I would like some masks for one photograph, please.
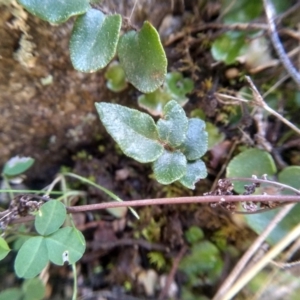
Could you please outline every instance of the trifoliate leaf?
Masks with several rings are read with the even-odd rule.
[[[22,300],[40,300],[45,299],[46,287],[41,278],[32,278],[32,279],[28,279],[23,282],[22,286],[22,290],[24,294],[23,296],[24,296]],[[10,298],[13,299],[15,300],[15,298]]]
[[[36,237],[32,237],[23,244],[18,252],[14,265],[15,267],[15,271],[18,277],[27,278],[32,278],[38,275],[44,268],[48,262],[48,252],[46,247],[45,238],[41,236]]]
[[[40,235],[48,235],[56,231],[61,227],[64,222],[66,218],[66,209],[64,205],[60,202],[56,200],[50,200],[42,205],[39,210],[35,218],[35,227],[37,231]]]
[[[85,240],[81,232],[75,228],[71,227],[64,227],[50,235],[45,238],[49,257],[50,261],[58,265],[63,265],[66,261],[70,264],[76,263],[82,256],[85,250],[86,245]]]
[[[6,241],[1,237],[0,238],[0,260],[4,259],[10,251],[10,249]]]

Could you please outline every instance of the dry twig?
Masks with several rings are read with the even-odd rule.
[[[226,293],[222,295],[222,300],[229,300],[233,298],[251,279],[269,263],[289,245],[297,239],[300,235],[300,223],[295,228],[269,251],[267,252],[265,256],[252,266],[246,273],[241,276],[238,280]]]
[[[160,294],[158,299],[160,300],[165,299],[166,295],[167,295],[171,284],[174,278],[180,262],[182,259],[188,248],[185,244],[181,249],[179,253],[173,262],[172,268],[167,278],[166,283]]]
[[[238,279],[240,275],[244,270],[247,264],[269,235],[283,218],[288,214],[295,204],[291,204],[284,207],[273,219],[270,223],[255,241],[239,261],[225,281],[220,288],[217,293],[212,300],[224,300],[223,295],[227,292],[234,282]]]
[[[273,115],[300,135],[300,129],[293,124],[266,104],[266,103],[251,79],[249,76],[247,76],[245,77],[249,84],[252,90],[254,98],[254,103],[258,106],[262,107],[263,108],[271,114]]]

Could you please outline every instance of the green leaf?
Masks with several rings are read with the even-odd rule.
[[[222,271],[223,267],[223,261],[221,257],[218,249],[215,245],[208,241],[201,241],[201,242],[194,244],[191,248],[190,254],[186,255],[180,262],[179,269],[185,272],[190,279],[195,276],[197,277],[196,282],[199,287],[199,278],[205,276],[205,282],[206,284],[215,282],[219,277]]]
[[[161,116],[163,113],[163,108],[171,99],[171,98],[170,94],[165,91],[166,90],[160,87],[152,93],[144,94],[138,97],[138,102],[139,106],[145,109],[150,113],[155,116]],[[182,106],[182,103],[178,103],[181,104]]]
[[[70,41],[70,54],[72,63],[75,69],[84,72],[94,72],[106,66],[111,60],[114,57],[119,38],[119,33],[121,25],[121,16],[117,14],[105,16],[101,11],[95,9],[91,9],[85,14],[78,17],[75,23]]]
[[[89,8],[89,0],[71,0],[73,1],[65,0],[17,0],[27,10],[34,15],[42,19],[51,23],[57,24],[62,23],[68,20],[72,16],[79,15],[85,13]]]
[[[299,190],[300,192],[300,167],[298,166],[291,166],[284,168],[278,175],[278,181],[282,183],[286,184]],[[285,194],[294,194],[292,191],[288,190],[283,190],[282,193]]]
[[[222,14],[223,12],[227,12],[224,17],[224,23],[235,23],[248,22],[260,16],[263,10],[263,8],[262,1],[258,0],[251,0],[253,1],[245,0],[234,1],[230,0],[222,0],[221,13]],[[227,9],[230,8],[229,10]]]
[[[0,293],[0,300],[10,300],[8,299],[15,300],[21,300],[23,295],[21,289],[17,288],[10,288],[5,290]]]
[[[125,73],[122,67],[116,62],[112,62],[109,66],[106,72],[105,73],[105,78],[107,79],[107,83],[106,84],[109,89],[114,92],[120,92],[127,88],[128,85],[126,81]]]
[[[265,174],[272,177],[276,172],[276,167],[274,161],[272,157],[268,152],[261,150],[253,148],[254,149],[248,149],[242,152],[233,158],[229,163],[227,169],[226,176],[227,178],[232,177],[246,177],[251,178],[252,174],[257,176],[260,177]],[[244,193],[244,185],[252,183],[249,182],[234,182],[234,190],[238,193]]]
[[[300,208],[300,204],[297,204],[276,227],[268,237],[266,240],[272,245],[274,245],[277,243],[293,229],[299,222]],[[279,211],[279,209],[275,209],[277,210],[273,210],[258,214],[244,215],[246,222],[250,228],[254,230],[257,234],[261,234],[264,230],[270,223],[271,221]]]
[[[205,154],[207,150],[208,142],[208,135],[206,131],[205,130],[205,122],[200,119],[196,118],[192,118],[188,120],[188,127],[186,137],[186,138],[181,146],[180,144],[180,149],[186,156],[188,160],[195,160],[199,158]]]
[[[160,140],[161,140],[173,147],[179,146],[185,138],[188,127],[188,119],[184,111],[180,105],[176,101],[172,100],[165,105],[164,110],[164,118],[159,120],[157,123],[158,132]]]
[[[23,282],[22,288],[24,295],[24,296],[23,300],[40,300],[44,298],[46,290],[44,285],[40,278],[33,278]]]
[[[193,110],[192,110],[190,114],[190,117],[195,118],[205,119],[205,115],[206,116],[203,110],[198,108],[197,108]]]
[[[12,249],[15,251],[19,251],[19,250],[24,243],[29,239],[30,239],[30,236],[24,235],[19,235],[13,243],[13,245]]]
[[[64,205],[60,202],[55,200],[50,200],[42,205],[39,210],[38,213],[35,218],[35,227],[37,231],[40,235],[48,235],[58,230],[64,222],[66,218],[66,209]]]
[[[14,265],[16,273],[18,277],[27,278],[32,278],[38,275],[45,267],[48,262],[48,254],[44,237],[38,236],[40,237],[32,237],[25,242],[22,246],[18,252]]]
[[[85,250],[86,246],[84,237],[80,231],[72,227],[65,227],[60,229],[51,235],[45,238],[49,256],[50,261],[58,265],[63,265],[66,257],[68,258],[67,261],[71,264],[76,263],[82,256]]]
[[[197,226],[190,226],[187,231],[185,231],[184,235],[189,244],[194,244],[199,241],[204,239],[204,234],[202,230],[202,229]]]
[[[174,152],[169,152],[171,151],[164,150],[164,152],[153,164],[153,169],[155,177],[158,182],[162,184],[169,184],[181,178],[186,172],[187,163],[186,158],[182,153],[178,151]]]
[[[33,165],[34,161],[34,159],[30,157],[22,157],[16,156],[12,158],[4,165],[3,172],[3,174],[7,176],[15,176],[25,172],[27,170]]]
[[[147,256],[148,256],[150,264],[155,265],[157,269],[161,270],[167,263],[164,255],[163,254],[163,253],[155,251],[151,251],[153,252],[149,252]]]
[[[163,146],[158,141],[158,135],[156,126],[153,119],[147,114],[140,112],[139,111],[115,104],[106,103],[102,102],[103,103],[96,103],[96,108],[103,124],[108,132],[115,140],[126,155],[142,163],[151,162],[157,159],[163,152]]]
[[[211,52],[214,59],[218,61],[224,61],[227,65],[234,63],[238,57],[244,53],[245,49],[245,38],[242,36],[233,38],[230,34],[223,34],[214,41],[212,45]]]
[[[179,182],[186,187],[190,189],[195,189],[195,183],[204,178],[207,176],[207,170],[205,165],[203,161],[202,160],[198,160],[194,162],[188,162],[187,165],[186,174],[182,177],[180,178]]]
[[[155,28],[150,23],[146,21],[140,31],[141,32],[129,31],[120,38],[117,50],[120,62],[123,67],[128,80],[131,83],[141,92],[148,93],[152,92],[162,85],[165,79],[167,68],[167,59],[164,50],[160,41],[159,35]]]
[[[187,93],[189,93],[193,90],[194,86],[194,83],[192,79],[183,77],[182,73],[178,72],[171,72],[166,75],[166,85],[173,99],[185,99]]]
[[[219,131],[219,128],[213,124],[209,122],[206,122],[206,130],[208,134],[208,149],[212,149],[215,146],[221,142],[225,139],[225,134]]]
[[[188,99],[184,96],[192,90],[194,85],[192,80],[188,78],[183,78],[182,74],[178,72],[171,72],[166,75],[166,80],[163,86],[158,88],[154,92],[142,95],[138,97],[138,104],[142,107],[149,111],[153,115],[163,115],[163,107],[171,100],[175,100],[179,105],[183,106],[187,103]]]
[[[0,260],[4,259],[10,251],[10,249],[6,241],[1,237],[0,238]]]
[[[272,0],[272,3],[275,9],[277,15],[278,14],[283,13],[291,7],[292,7],[293,3],[293,0],[281,1],[283,0]]]

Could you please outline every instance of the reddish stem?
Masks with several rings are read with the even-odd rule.
[[[240,195],[218,196],[213,196],[210,195],[206,196],[183,197],[167,198],[148,199],[140,200],[135,200],[120,202],[107,202],[95,204],[84,205],[72,207],[67,207],[68,213],[76,213],[96,210],[100,210],[109,208],[124,207],[136,207],[140,206],[161,205],[181,204],[194,203],[216,203],[223,202],[221,203],[230,202],[246,202],[250,201],[255,202],[295,202],[300,202],[300,195]]]

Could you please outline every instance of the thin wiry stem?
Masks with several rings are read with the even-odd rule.
[[[299,73],[293,65],[287,55],[279,38],[274,20],[275,18],[275,9],[271,1],[269,0],[264,0],[263,2],[269,28],[270,37],[273,45],[280,59],[286,70],[290,75],[299,87],[300,87],[300,75]]]
[[[129,18],[129,22],[131,22],[131,19],[133,15],[133,13],[136,7],[136,5],[138,1],[139,0],[135,0],[135,2],[130,14]]]
[[[93,186],[102,191],[112,198],[113,199],[119,202],[122,202],[123,200],[119,198],[119,197],[109,190],[100,185],[97,184],[93,182],[86,178],[76,174],[69,172],[70,173],[65,173],[62,175],[72,177],[77,179],[92,186]],[[129,209],[136,218],[139,219],[139,217],[137,213],[130,207],[129,208]]]
[[[73,291],[72,300],[76,300],[77,298],[77,273],[76,264],[74,263],[72,263],[73,279],[74,279],[73,284]]]
[[[94,204],[75,206],[71,206],[66,208],[68,213],[77,213],[84,212],[107,209],[107,208],[128,207],[137,207],[159,205],[175,205],[197,203],[214,203],[237,202],[281,202],[283,203],[300,202],[300,195],[241,195],[219,196],[214,196],[208,195],[206,196],[183,197],[167,198],[146,199],[118,202],[107,202]],[[27,222],[33,220],[35,216],[28,216],[12,220],[12,224]],[[8,213],[8,210],[1,212],[1,217]]]

